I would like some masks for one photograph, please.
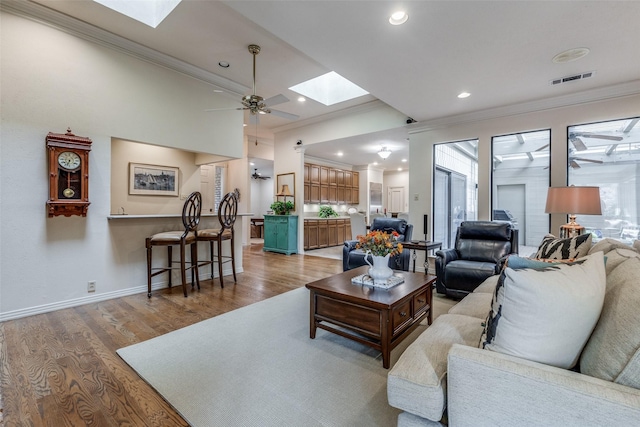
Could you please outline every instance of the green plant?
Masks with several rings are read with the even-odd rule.
[[[318,215],[320,218],[325,218],[336,217],[340,215],[331,207],[329,206],[320,206],[319,212]]]
[[[293,202],[289,201],[284,202],[282,201],[274,201],[270,206],[271,209],[278,215],[288,215],[290,211],[294,209],[294,205]]]

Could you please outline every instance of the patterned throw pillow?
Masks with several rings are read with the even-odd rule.
[[[591,248],[592,238],[591,234],[585,234],[570,238],[563,239],[555,237],[554,235],[548,234],[543,239],[534,258],[541,259],[570,260],[586,256]]]
[[[562,368],[570,368],[575,365],[598,320],[603,305],[606,282],[603,252],[598,252],[571,264],[567,263],[551,264],[522,259],[510,259],[509,265],[529,264],[526,268],[514,269],[508,265],[501,273],[493,298],[492,306],[479,347],[490,350]]]

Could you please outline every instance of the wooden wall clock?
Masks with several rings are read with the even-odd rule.
[[[68,128],[65,134],[48,133],[46,137],[46,144],[48,152],[49,168],[49,199],[47,203],[48,216],[51,217],[63,215],[67,217],[77,215],[85,217],[90,204],[88,196],[89,168],[89,153],[91,149],[92,140],[88,138],[74,135]]]

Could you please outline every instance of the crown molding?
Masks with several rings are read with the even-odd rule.
[[[241,96],[247,92],[250,88],[187,63],[119,36],[36,3],[25,0],[1,0],[0,5],[0,10],[55,28],[66,33],[151,63],[159,65],[205,82],[234,95]]]
[[[487,120],[502,118],[518,115],[565,107],[640,94],[640,80],[632,81],[615,85],[597,88],[577,93],[494,108],[415,123],[408,126],[409,135],[440,128]]]

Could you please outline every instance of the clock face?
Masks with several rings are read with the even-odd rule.
[[[74,152],[67,151],[59,154],[58,159],[58,164],[63,168],[67,170],[75,170],[80,166],[81,160],[80,156]]]

